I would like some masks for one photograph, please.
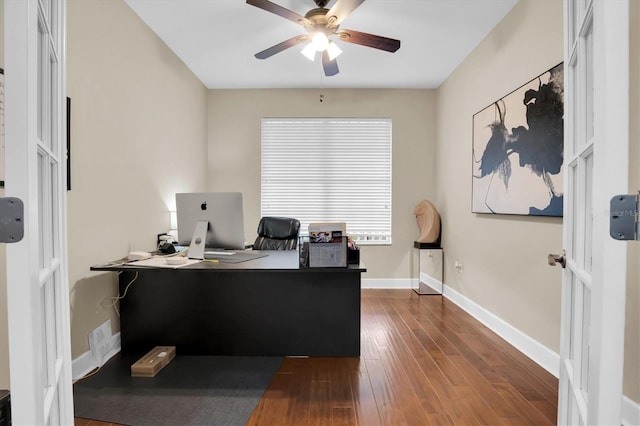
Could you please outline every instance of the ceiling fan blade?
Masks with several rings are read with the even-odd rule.
[[[305,17],[295,12],[278,5],[270,1],[266,0],[246,0],[246,3],[257,7],[282,17],[290,20],[301,25],[307,21]]]
[[[338,0],[333,6],[327,13],[327,18],[335,17],[335,21],[330,22],[333,24],[338,25],[354,10],[362,3],[365,1],[363,0]]]
[[[328,53],[325,49],[322,53],[322,63],[324,71],[326,76],[331,76],[335,75],[339,73],[339,71],[336,59],[332,60],[330,60]]]
[[[309,38],[304,35],[300,35],[291,38],[268,48],[262,51],[255,54],[256,59],[265,59],[278,53],[286,49],[294,46],[303,42]]]
[[[343,30],[338,33],[341,41],[362,45],[374,48],[391,52],[395,52],[399,49],[401,44],[400,40],[393,39],[381,36],[350,30]]]

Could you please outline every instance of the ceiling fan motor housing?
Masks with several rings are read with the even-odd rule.
[[[307,30],[312,31],[322,31],[326,33],[333,32],[337,29],[338,25],[331,24],[336,20],[326,15],[330,11],[325,8],[319,7],[311,10],[305,14],[305,18],[313,25],[309,28],[308,26]]]

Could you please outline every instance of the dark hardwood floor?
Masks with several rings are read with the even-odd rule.
[[[302,425],[508,425],[556,425],[558,380],[447,299],[440,296],[419,296],[410,290],[362,290],[362,350],[360,358],[287,358],[266,391],[249,421],[247,426]],[[106,426],[111,424],[76,418],[76,426]]]

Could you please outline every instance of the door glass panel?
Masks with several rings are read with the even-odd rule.
[[[590,1],[591,0],[580,0],[580,15],[579,15],[582,21],[585,11],[586,13],[587,6]]]
[[[45,146],[50,147],[51,119],[51,73],[51,62],[50,58],[51,52],[48,36],[43,22],[39,21],[38,48],[38,109],[38,138]]]
[[[49,11],[50,11],[47,20],[48,26],[50,30],[51,35],[52,35],[51,39],[57,51],[58,45],[57,41],[58,27],[59,24],[58,19],[58,10],[59,6],[57,2],[50,2]]]
[[[568,414],[569,420],[568,424],[571,425],[576,425],[578,424],[577,420],[579,411],[574,396],[570,393]]]
[[[44,194],[45,194],[44,190],[47,178],[46,165],[46,161],[40,151],[38,151],[38,183],[39,181],[38,190],[38,224],[39,228],[38,232],[39,244],[39,268],[40,270],[44,269],[46,264],[45,253],[45,246],[44,242],[46,241],[44,230],[45,230],[45,222],[47,215],[47,213],[43,207],[45,206]]]
[[[49,418],[49,423],[53,425],[57,425],[60,424],[60,418],[59,414],[60,412],[60,406],[59,393],[57,389],[56,388],[53,398],[50,415]]]
[[[589,349],[589,329],[591,309],[591,293],[589,288],[585,285],[581,284],[583,290],[582,303],[583,318],[582,337],[581,357],[582,359],[579,385],[584,394],[585,400],[587,399],[588,379]]]
[[[585,86],[584,91],[586,97],[585,102],[585,117],[584,121],[585,125],[585,131],[586,141],[591,140],[594,134],[594,101],[593,56],[593,40],[591,27],[590,26],[588,32],[585,36],[584,41],[585,46],[584,51],[585,56],[584,79]]]
[[[569,194],[571,194],[570,199],[571,206],[570,207],[570,211],[575,212],[577,209],[578,193],[577,189],[579,188],[577,179],[578,175],[577,168],[577,162],[570,164],[570,165],[567,171],[570,175],[570,185]],[[567,254],[569,259],[576,259],[578,255],[576,252],[578,233],[578,221],[574,214],[571,223],[571,229],[572,227],[571,236],[570,247],[567,248]]]
[[[50,0],[40,0],[41,2],[42,7],[41,10],[46,20],[47,19],[48,20],[51,15],[51,4]]]
[[[568,78],[565,80],[568,84],[568,89],[565,93],[569,93],[571,98],[567,100],[567,103],[571,103],[577,107],[565,113],[568,120],[569,138],[570,140],[568,144],[564,141],[569,150],[569,155],[572,157],[577,150],[577,134],[578,136],[577,121],[575,116],[579,111],[578,105],[580,105],[578,95],[579,91],[577,89],[577,75],[575,62],[567,66],[570,70]]]
[[[571,301],[570,309],[572,309],[576,306],[575,303],[576,298],[575,289],[575,276],[572,271],[569,274],[570,278],[568,279],[569,283],[569,297]],[[568,327],[570,336],[574,335],[575,322],[574,319],[575,313],[571,312],[568,316],[570,323]],[[570,361],[574,359],[574,344],[573,339],[569,339],[569,344],[568,357],[567,357]]]
[[[57,155],[58,145],[57,146],[58,138],[58,118],[57,116],[59,109],[57,102],[59,102],[58,95],[55,90],[56,86],[57,76],[54,58],[52,56],[50,64],[49,62],[51,72],[49,76],[50,78],[49,86],[51,87],[51,95],[48,110],[49,121],[51,124],[51,130],[49,133],[48,144],[54,155]]]
[[[43,92],[44,88],[42,83],[43,79],[43,65],[42,60],[44,56],[44,47],[43,43],[44,39],[44,35],[40,26],[39,27],[39,33],[37,39],[37,97],[38,105],[42,105],[43,97]],[[43,129],[43,117],[41,107],[37,107],[37,138],[42,141]]]
[[[579,382],[580,378],[580,365],[582,352],[581,351],[582,345],[583,311],[582,307],[583,289],[579,279],[574,275],[573,279],[574,297],[572,301],[574,305],[572,331],[573,341],[572,356],[571,360],[573,361],[572,368],[573,383]]]
[[[38,153],[38,204],[39,226],[38,234],[39,242],[40,264],[40,269],[51,267],[51,262],[53,238],[51,228],[53,218],[51,208],[52,192],[53,192],[51,175],[52,171],[48,158],[45,153],[39,150]]]
[[[54,343],[54,347],[52,351],[56,360],[62,359],[64,352],[62,342],[58,337],[64,335],[65,331],[61,329],[62,323],[59,319],[61,318],[62,314],[60,311],[60,301],[65,295],[62,289],[61,270],[58,266],[53,274],[52,293],[52,297],[54,301],[53,310],[54,308],[54,320],[56,321],[55,326],[56,339]]]
[[[40,288],[40,312],[42,335],[42,341],[46,342],[48,338],[47,331],[47,316],[46,307],[47,303],[46,298],[46,285],[42,285]],[[42,389],[45,390],[51,380],[50,375],[50,371],[48,367],[49,363],[49,352],[47,349],[47,345],[43,344],[41,346],[42,363],[43,371],[43,378]]]
[[[584,247],[583,264],[586,271],[591,272],[592,270],[592,252],[593,230],[593,158],[592,151],[591,153],[590,151],[584,161],[584,175],[585,186],[584,190],[585,198],[585,218],[584,233]]]
[[[58,224],[59,203],[57,195],[58,171],[57,163],[52,163],[50,166],[50,196],[50,221],[51,219],[50,228],[50,256],[53,260],[58,257],[57,242],[59,241]]]
[[[568,46],[566,46],[567,50],[570,51],[572,47],[575,42],[577,34],[576,22],[577,20],[575,15],[575,11],[577,6],[575,1],[567,1],[566,4],[567,8],[568,22],[568,36],[569,34]]]
[[[46,342],[47,352],[47,361],[46,368],[48,372],[49,381],[47,382],[47,386],[56,386],[55,380],[55,368],[57,357],[57,324],[55,304],[56,303],[55,294],[54,275],[51,275],[50,279],[44,284],[45,290],[44,294],[45,296],[44,302],[46,322],[46,338],[42,341]]]

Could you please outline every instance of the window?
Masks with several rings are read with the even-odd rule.
[[[347,232],[360,244],[391,244],[391,156],[392,124],[391,119],[356,119],[310,118],[301,119],[263,118],[262,123],[262,149],[261,216],[288,216],[298,218],[301,222],[301,233],[306,234],[310,222],[347,222]]]

